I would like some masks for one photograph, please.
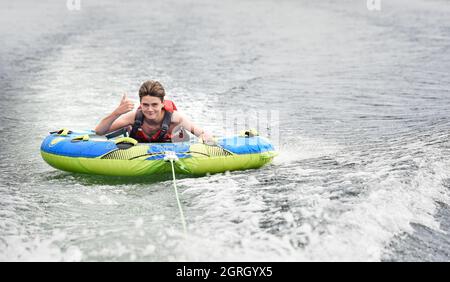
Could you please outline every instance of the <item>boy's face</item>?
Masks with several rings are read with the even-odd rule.
[[[143,96],[145,97],[142,97],[140,105],[143,113],[146,118],[149,119],[156,119],[160,114],[163,107],[164,106],[159,97],[147,96]]]

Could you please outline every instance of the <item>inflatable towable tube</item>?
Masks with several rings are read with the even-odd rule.
[[[171,164],[164,160],[168,153],[176,154],[175,171],[178,173],[196,175],[204,175],[208,173],[218,173],[228,171],[258,168],[270,162],[277,154],[272,144],[266,139],[252,134],[248,134],[218,139],[216,145],[209,145],[201,143],[184,142],[174,143],[138,143],[135,139],[127,137],[119,137],[112,139],[96,135],[94,131],[72,131],[64,129],[57,132],[53,132],[44,139],[41,145],[41,155],[46,162],[55,168],[66,171],[90,174],[121,176],[141,176],[171,172]]]

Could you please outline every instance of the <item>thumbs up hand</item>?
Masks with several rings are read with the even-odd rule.
[[[114,113],[118,115],[122,115],[133,110],[134,108],[134,103],[129,99],[128,98],[126,93],[124,93],[119,105],[114,112]]]

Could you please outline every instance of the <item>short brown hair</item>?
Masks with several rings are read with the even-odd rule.
[[[148,96],[159,97],[163,102],[165,94],[165,91],[162,85],[157,81],[152,80],[148,80],[142,84],[139,90],[139,97],[141,101],[144,96]]]

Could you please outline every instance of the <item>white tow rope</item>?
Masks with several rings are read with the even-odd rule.
[[[181,220],[183,227],[184,233],[186,236],[187,232],[187,231],[185,219],[184,215],[179,198],[178,192],[176,184],[176,179],[175,175],[174,162],[179,160],[177,156],[176,156],[175,152],[171,151],[165,152],[165,154],[164,161],[169,161],[171,164],[173,180],[173,185],[177,202],[179,210]]]

